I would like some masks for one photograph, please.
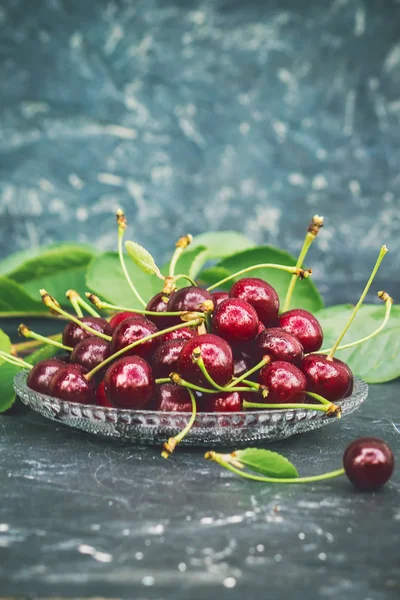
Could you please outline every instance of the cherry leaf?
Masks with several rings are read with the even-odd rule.
[[[142,271],[148,274],[159,274],[160,272],[156,264],[154,259],[150,253],[143,247],[139,244],[135,242],[131,241],[125,241],[125,247],[129,256]]]
[[[291,462],[286,458],[278,453],[263,449],[253,448],[247,448],[242,450],[238,450],[232,453],[233,457],[250,469],[269,477],[280,478],[297,478],[298,474],[297,470]]]

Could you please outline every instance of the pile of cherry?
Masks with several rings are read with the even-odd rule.
[[[350,368],[342,361],[316,353],[322,346],[323,332],[316,318],[306,310],[296,309],[279,314],[279,298],[274,288],[262,279],[246,277],[235,282],[229,292],[210,292],[198,286],[185,287],[172,292],[168,298],[162,291],[149,301],[145,310],[153,314],[142,315],[132,311],[116,313],[109,321],[103,318],[88,316],[67,323],[63,333],[63,345],[73,350],[65,356],[39,362],[29,373],[28,386],[36,391],[68,401],[127,409],[192,412],[192,403],[188,388],[196,392],[197,411],[212,412],[234,412],[243,410],[243,402],[265,402],[275,405],[304,403],[307,391],[318,394],[331,403],[352,394],[353,378]],[[164,316],[165,311],[203,317],[207,328],[194,319],[185,324],[179,316]],[[195,358],[196,351],[202,357],[203,370]],[[135,343],[134,347],[124,352],[124,348]]]

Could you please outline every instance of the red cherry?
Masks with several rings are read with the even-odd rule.
[[[103,407],[110,408],[114,408],[114,407],[108,399],[106,395],[105,388],[105,384],[104,380],[102,380],[97,388],[96,393],[96,404]]]
[[[188,340],[198,335],[197,328],[193,327],[183,327],[183,328],[171,331],[166,333],[159,338],[162,343],[169,341],[176,340]]]
[[[213,380],[220,385],[225,385],[231,380],[233,373],[233,357],[231,348],[227,342],[221,338],[213,334],[203,334],[187,341],[181,351],[178,362],[178,368],[177,372],[185,379],[192,383],[199,383],[203,385],[210,386],[197,365],[193,362],[192,357],[193,351],[197,348],[201,348],[201,353],[206,369]]]
[[[62,366],[52,377],[50,383],[50,391],[51,395],[62,400],[83,404],[92,404],[95,399],[95,387],[94,382],[85,378],[86,369],[79,365],[75,364],[70,364]]]
[[[301,309],[295,309],[282,313],[279,317],[279,323],[282,328],[297,338],[303,346],[305,353],[315,352],[321,348],[323,341],[323,331],[317,319],[308,311]]]
[[[190,396],[186,388],[170,383],[160,385],[156,386],[154,397],[154,410],[166,412],[192,412],[192,404]]]
[[[254,361],[252,357],[243,352],[236,352],[234,356],[234,377],[238,377],[250,370],[254,365]]]
[[[144,409],[151,403],[155,388],[155,383],[150,365],[142,358],[138,356],[126,356],[118,360],[108,368],[105,377],[105,387],[106,395],[111,404],[117,407],[125,409]]]
[[[170,373],[178,371],[178,361],[182,347],[186,344],[186,340],[171,340],[171,341],[160,344],[153,356],[152,365],[154,376],[156,378],[164,378],[169,377]]]
[[[50,394],[50,384],[52,376],[61,368],[65,366],[65,362],[58,360],[60,359],[52,358],[54,359],[43,360],[37,363],[29,372],[27,379],[27,383],[28,387],[42,394]]]
[[[213,300],[215,308],[218,304],[229,298],[229,294],[230,293],[221,291],[222,292],[213,292],[212,295]]]
[[[259,320],[259,325],[258,327],[257,334],[259,334],[266,329],[265,325],[260,321]]]
[[[351,395],[353,387],[353,375],[348,365],[336,358],[329,360],[326,355],[320,354],[309,354],[302,359],[301,368],[307,379],[307,390],[318,394],[333,402],[342,399]]]
[[[157,332],[159,330],[153,322],[144,317],[134,317],[125,320],[117,326],[113,333],[111,344],[111,354],[115,353],[131,344]],[[157,347],[159,342],[158,338],[155,338],[138,345],[130,350],[126,351],[125,356],[140,356],[144,358],[150,357]]]
[[[111,350],[110,343],[103,339],[98,337],[88,337],[90,338],[85,338],[75,346],[70,358],[71,363],[75,363],[81,365],[88,371],[90,371],[110,356]]]
[[[71,321],[67,323],[64,329],[62,337],[62,341],[64,345],[74,348],[82,339],[93,336],[93,333],[87,331],[74,322]],[[112,326],[105,319],[89,316],[88,316],[78,319],[96,331],[108,335],[112,335]]]
[[[216,308],[212,320],[212,326],[213,332],[232,344],[237,344],[251,341],[256,337],[258,329],[259,321],[256,310],[246,301],[235,298],[230,298],[220,303]]]
[[[242,396],[237,392],[219,392],[215,394],[204,394],[202,401],[202,410],[205,412],[238,412],[242,411]]]
[[[174,292],[169,301],[167,307],[167,312],[194,311],[202,311],[201,306],[204,301],[214,301],[211,293],[204,289],[196,286],[189,286],[180,289]],[[179,323],[179,317],[177,317]]]
[[[386,483],[392,475],[394,470],[394,456],[388,445],[381,439],[373,437],[364,437],[354,441],[346,448],[343,458],[343,465],[347,476],[356,488],[363,491],[376,491]]]
[[[267,327],[273,326],[277,324],[278,320],[279,302],[279,298],[277,293],[271,285],[261,279],[255,278],[243,278],[233,284],[229,294],[231,298],[239,298],[251,304],[255,309],[261,322]]]
[[[264,402],[270,404],[278,403],[302,403],[305,401],[306,379],[303,373],[294,365],[290,363],[282,361],[277,361],[263,367],[260,372],[258,381],[268,389],[268,395]]]
[[[257,337],[254,346],[253,355],[258,362],[266,355],[270,357],[272,361],[284,361],[292,363],[299,367],[303,356],[303,347],[297,338],[284,330],[279,328],[269,328],[261,332]]]
[[[111,318],[109,322],[110,326],[114,329],[123,321],[128,318],[135,317],[139,316],[139,314],[132,311],[124,311],[116,314]]]
[[[167,302],[163,301],[166,297],[165,293],[160,292],[150,299],[146,307],[146,310],[155,312],[162,313],[167,311]],[[159,316],[154,315],[148,315],[148,319],[157,325],[158,329],[162,329],[172,324],[176,324],[173,317]]]

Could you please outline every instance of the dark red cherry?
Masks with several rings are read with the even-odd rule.
[[[167,307],[167,312],[194,311],[200,311],[202,310],[201,306],[204,301],[214,301],[211,293],[204,289],[196,286],[189,286],[180,289],[174,292],[169,301]],[[178,321],[179,323],[179,317],[177,317]]]
[[[376,491],[386,483],[392,475],[394,470],[394,456],[390,448],[383,440],[373,437],[364,437],[354,441],[346,448],[343,458],[343,465],[347,476],[354,486],[361,491]]]
[[[307,390],[316,393],[333,402],[342,399],[351,395],[353,387],[353,375],[349,367],[342,361],[335,358],[329,360],[326,355],[320,354],[309,354],[302,359],[301,368],[307,379]]]
[[[159,385],[157,386],[154,394],[154,410],[166,412],[192,412],[192,404],[190,396],[186,388],[170,383]]]
[[[50,391],[51,395],[62,400],[83,404],[90,404],[94,403],[95,397],[95,386],[93,381],[85,378],[86,369],[76,363],[62,366],[52,377],[50,383]]]
[[[212,295],[215,307],[219,304],[225,300],[229,298],[229,294],[230,293],[221,291],[222,292],[213,292]]]
[[[62,337],[62,341],[64,345],[74,348],[82,339],[93,336],[94,334],[85,330],[74,322],[71,321],[67,323],[64,329]],[[112,335],[112,326],[105,319],[91,316],[88,316],[78,319],[96,331],[108,335]]]
[[[53,376],[59,369],[64,367],[65,363],[54,357],[53,359],[43,360],[37,363],[29,372],[27,379],[27,383],[28,387],[42,394],[50,394],[50,383]]]
[[[263,367],[260,372],[258,381],[268,389],[268,395],[264,402],[267,403],[302,403],[305,401],[306,379],[303,373],[294,365],[290,363],[282,361],[277,361]]]
[[[198,335],[197,328],[195,327],[182,327],[184,328],[174,330],[166,333],[159,338],[162,343],[169,341],[176,340],[188,340]]]
[[[202,410],[205,412],[238,412],[242,411],[242,396],[237,392],[218,392],[215,394],[204,394],[202,401]]]
[[[150,299],[146,307],[146,310],[155,312],[162,313],[167,311],[167,303],[169,303],[164,300],[168,298],[164,293],[160,292]],[[154,315],[148,315],[148,319],[155,323],[159,329],[163,329],[176,322],[172,318]],[[177,322],[180,322],[179,317]]]
[[[296,337],[302,345],[305,353],[315,352],[321,348],[323,341],[323,331],[317,319],[308,311],[301,309],[295,309],[282,313],[279,317],[279,321],[280,327]]]
[[[139,316],[139,314],[132,311],[124,311],[116,314],[111,318],[109,322],[110,326],[114,329],[123,321],[128,318],[135,317]]]
[[[97,388],[96,393],[96,404],[103,407],[110,408],[114,408],[114,407],[108,399],[106,395],[105,388],[105,384],[104,380],[102,380]]]
[[[139,356],[125,356],[114,363],[108,368],[105,377],[105,387],[106,395],[111,404],[117,407],[125,409],[144,409],[149,406],[152,401],[155,388],[155,383],[150,365],[144,359]]]
[[[84,339],[75,346],[70,358],[71,363],[75,363],[81,365],[88,371],[90,371],[110,356],[111,351],[110,347],[110,343],[103,339],[98,337],[92,337]]]
[[[279,302],[279,298],[277,293],[273,287],[261,279],[255,278],[243,278],[233,284],[229,294],[231,298],[238,298],[247,302],[254,307],[260,320],[266,327],[274,326],[278,323]]]
[[[280,328],[268,328],[261,332],[257,337],[253,347],[253,355],[257,362],[261,360],[263,356],[268,355],[272,361],[283,361],[290,362],[299,367],[303,356],[303,347],[297,338]]]
[[[235,352],[234,357],[234,377],[238,377],[250,370],[254,365],[254,361],[251,356],[243,352]]]
[[[236,298],[230,298],[220,303],[215,309],[212,320],[212,328],[213,332],[232,344],[236,344],[245,343],[255,339],[258,330],[259,320],[256,310],[246,301]]]
[[[187,341],[181,351],[178,363],[178,368],[177,372],[185,379],[192,383],[199,383],[209,388],[209,384],[201,372],[197,364],[193,363],[192,356],[193,351],[199,346],[206,369],[213,380],[220,385],[225,385],[231,380],[233,373],[233,357],[231,348],[227,342],[221,338],[213,334],[203,334]]]
[[[172,372],[176,372],[178,368],[178,361],[181,350],[186,343],[186,340],[171,340],[171,341],[160,344],[153,356],[152,363],[153,373],[155,378],[167,378]]]
[[[257,334],[259,334],[266,329],[265,325],[260,321],[259,320],[259,325],[258,327]]]
[[[115,353],[131,344],[157,332],[158,328],[153,322],[144,317],[134,317],[125,320],[117,326],[112,335],[111,348],[111,354]],[[155,338],[138,345],[125,353],[126,356],[140,356],[144,358],[151,356],[157,347],[159,342],[158,338]]]

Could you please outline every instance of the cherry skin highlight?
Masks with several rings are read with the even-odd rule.
[[[305,403],[305,394],[307,382],[303,373],[294,365],[290,363],[282,361],[277,361],[263,367],[260,371],[258,381],[267,388],[269,393],[264,402],[269,404],[292,403]]]
[[[246,301],[236,298],[230,298],[220,303],[216,308],[212,320],[212,329],[214,333],[232,344],[238,344],[248,342],[256,338],[259,322],[258,316],[256,310]]]
[[[117,326],[112,335],[111,348],[111,354],[115,353],[131,344],[157,332],[158,328],[153,322],[143,317],[134,317],[125,320]],[[138,345],[130,350],[126,351],[125,356],[140,356],[144,358],[150,357],[158,346],[159,342],[159,338],[155,338]]]
[[[317,319],[308,311],[301,309],[295,309],[282,313],[279,317],[279,326],[294,336],[299,340],[303,347],[305,353],[316,352],[321,348],[323,341],[323,331]]]
[[[205,301],[209,301],[213,302],[213,297],[211,293],[204,289],[196,286],[189,286],[180,289],[174,292],[169,301],[167,307],[167,312],[194,311],[202,312],[201,304]],[[180,322],[179,317],[178,318],[178,322]]]
[[[234,357],[234,377],[238,377],[250,370],[254,365],[254,361],[251,356],[243,352],[235,352]]]
[[[309,354],[302,359],[301,368],[307,380],[307,390],[316,393],[333,402],[342,399],[351,395],[353,388],[353,375],[349,367],[342,361],[335,358],[328,360],[327,356],[320,354]]]
[[[109,323],[111,327],[113,330],[123,321],[128,318],[130,318],[140,316],[136,313],[132,311],[124,311],[116,314],[110,319]]]
[[[92,333],[87,331],[74,322],[70,321],[65,327],[62,336],[62,342],[65,346],[74,347],[83,339],[95,335]],[[78,319],[96,331],[108,335],[112,335],[112,326],[105,319],[91,316],[85,316],[84,318]]]
[[[37,363],[29,372],[27,379],[27,383],[28,387],[42,394],[50,394],[50,383],[53,376],[59,369],[65,366],[66,363],[56,358],[45,360],[43,360]]]
[[[215,308],[218,304],[219,304],[225,300],[226,300],[229,298],[229,294],[230,293],[221,291],[222,292],[213,292],[212,295],[213,300]]]
[[[155,388],[155,383],[151,367],[144,359],[139,356],[126,356],[118,360],[107,369],[105,376],[105,390],[107,398],[111,404],[118,408],[129,409],[145,409],[151,404]]]
[[[52,377],[50,383],[50,391],[51,395],[62,400],[84,404],[93,404],[95,399],[95,387],[94,382],[85,378],[86,369],[79,365],[75,364],[68,364],[59,369]]]
[[[167,303],[163,299],[167,297],[164,293],[160,292],[150,299],[146,307],[146,310],[154,312],[162,313],[167,311]],[[179,317],[177,322],[173,317],[160,316],[159,318],[157,315],[148,315],[148,319],[158,326],[158,328],[161,329],[165,328],[172,324],[179,323]]]
[[[280,328],[267,328],[258,335],[253,347],[253,355],[257,362],[261,360],[266,355],[270,357],[271,361],[284,361],[292,363],[299,367],[303,356],[303,349],[302,345],[297,338]]]
[[[75,346],[70,358],[71,362],[83,366],[88,371],[90,371],[110,356],[111,350],[110,343],[103,339],[98,337],[88,337],[90,338],[85,338]]]
[[[202,334],[186,342],[180,353],[177,372],[185,379],[192,383],[196,383],[209,387],[209,384],[201,372],[197,364],[193,363],[192,356],[193,352],[196,348],[200,348],[202,357],[206,368],[212,379],[219,385],[225,385],[231,380],[233,373],[233,357],[231,348],[227,342],[221,338],[213,334]]]
[[[178,368],[178,362],[181,350],[186,343],[186,340],[171,340],[171,341],[160,344],[153,356],[152,363],[153,373],[155,378],[167,378],[172,372],[176,372]]]
[[[198,335],[197,328],[193,327],[183,327],[183,328],[171,331],[166,333],[159,338],[162,343],[169,341],[176,340],[188,340]]]
[[[255,309],[261,322],[267,327],[271,327],[276,325],[278,321],[279,303],[279,298],[277,293],[271,285],[259,278],[243,278],[233,284],[229,294],[231,298],[238,298],[247,302],[252,305]]]
[[[192,404],[190,396],[186,388],[172,383],[166,383],[157,386],[154,395],[154,410],[166,412],[185,412],[192,413]]]
[[[375,491],[382,487],[390,478],[394,470],[394,457],[392,452],[388,445],[381,439],[373,437],[364,437],[354,441],[346,448],[343,458],[343,465],[347,476],[353,485],[358,489],[362,491]]]
[[[205,412],[215,412],[219,413],[224,412],[238,412],[242,411],[242,396],[237,392],[218,392],[215,394],[205,394],[202,399],[202,410]]]

